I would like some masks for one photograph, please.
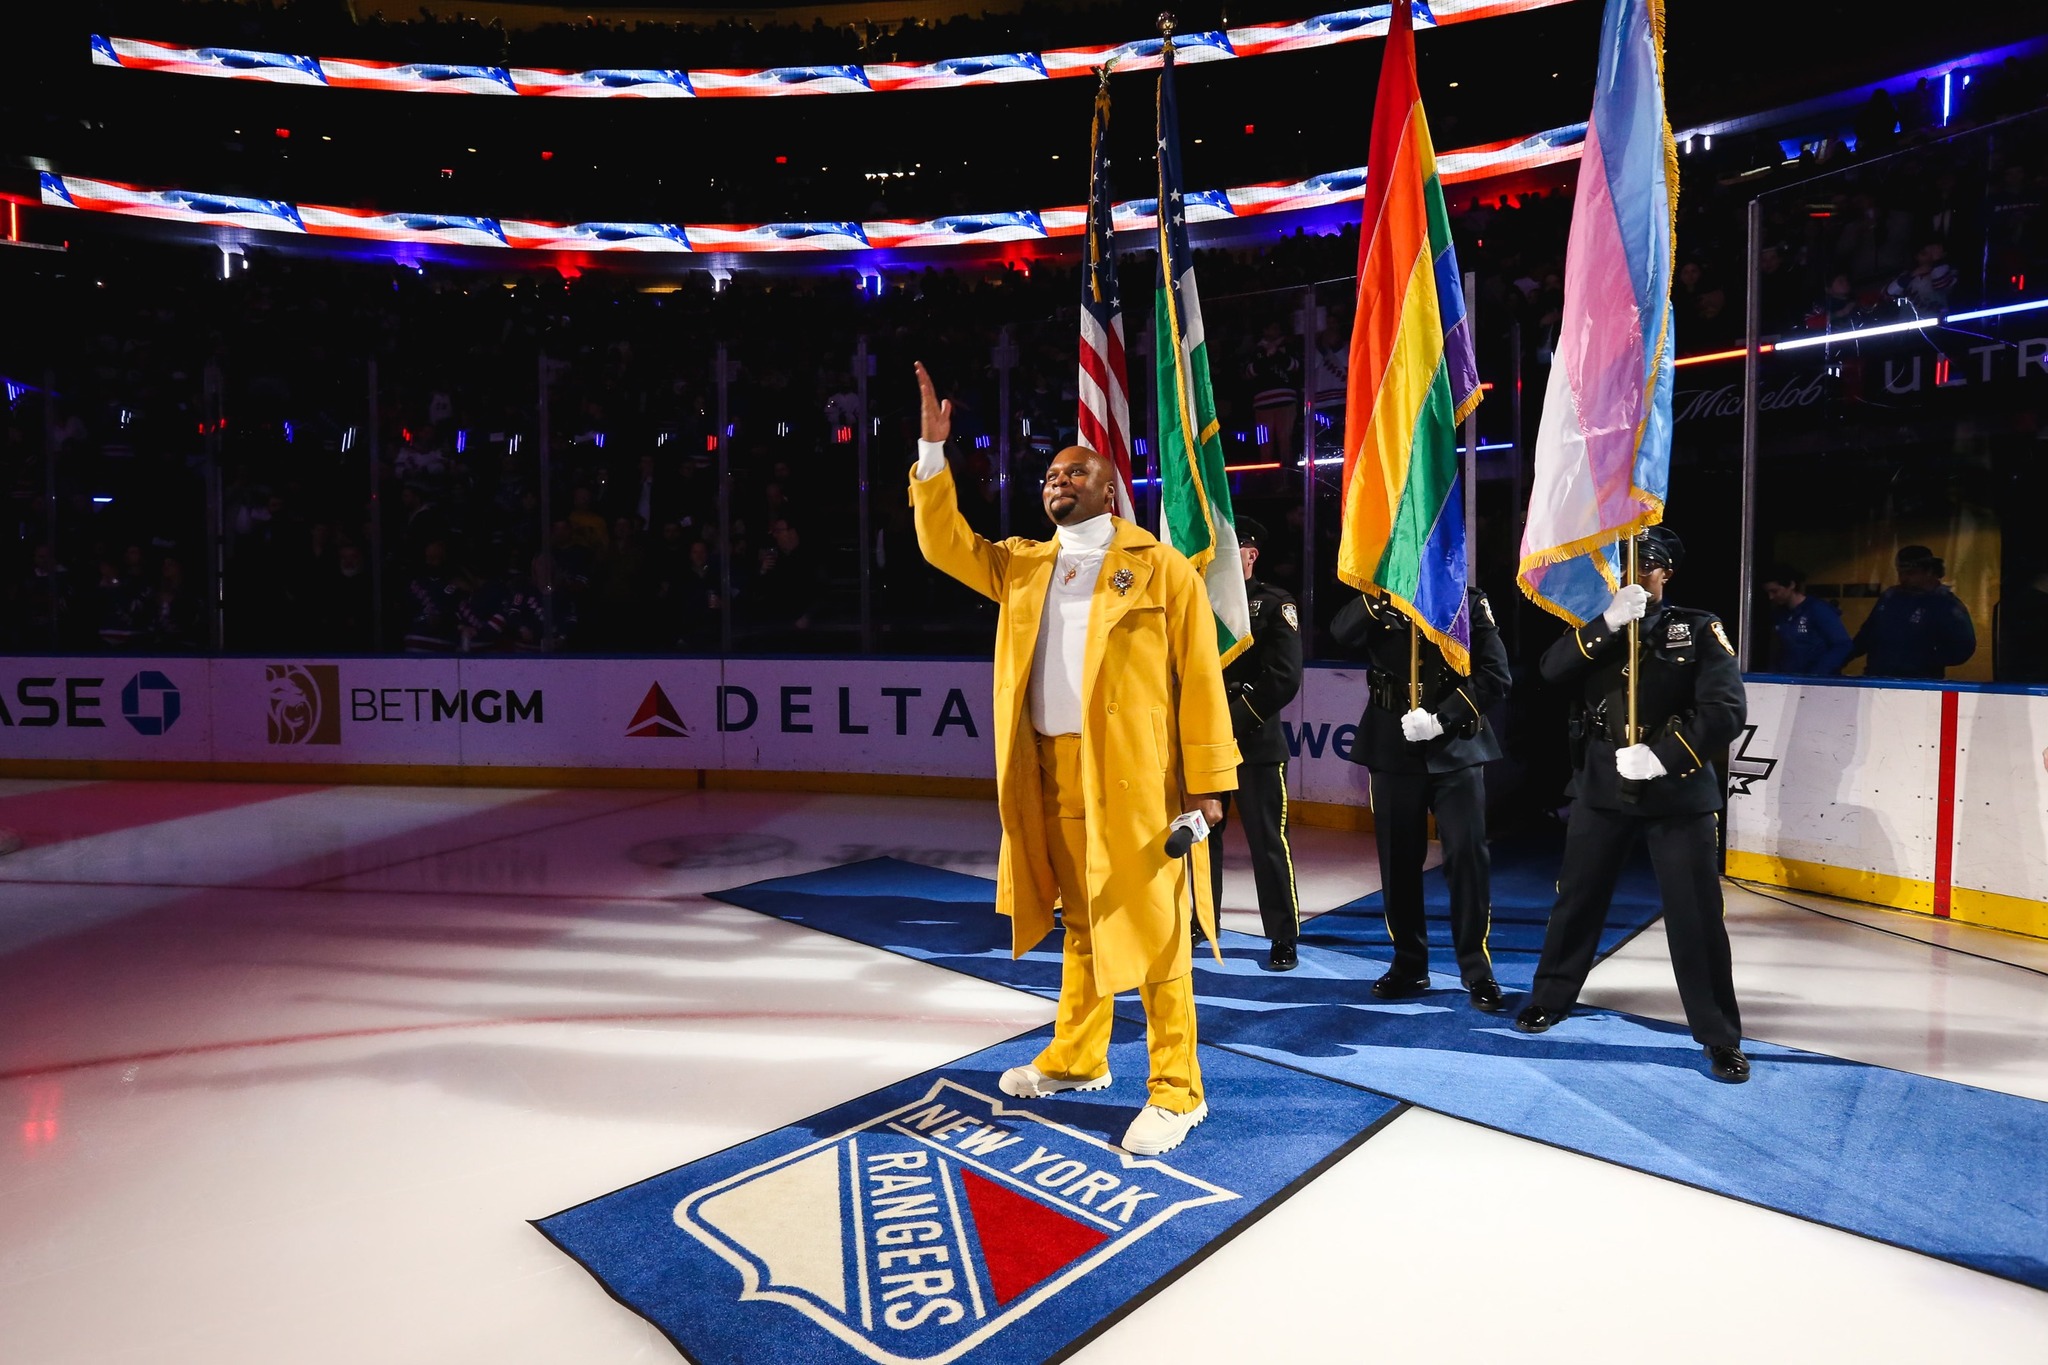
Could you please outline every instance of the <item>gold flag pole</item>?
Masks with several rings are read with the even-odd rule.
[[[1626,737],[1628,746],[1636,745],[1639,736],[1638,717],[1637,669],[1639,653],[1640,618],[1631,619],[1628,628],[1629,661],[1625,673],[1627,681],[1627,720]],[[1627,581],[1630,585],[1638,584],[1637,537],[1632,535],[1628,542]]]
[[[1409,617],[1409,659],[1410,667],[1409,698],[1411,711],[1420,708],[1419,654],[1419,631],[1414,619]]]

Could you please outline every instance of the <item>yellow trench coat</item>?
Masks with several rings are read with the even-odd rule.
[[[1191,971],[1188,865],[1163,851],[1170,822],[1189,807],[1188,795],[1236,790],[1240,755],[1232,734],[1217,648],[1215,623],[1205,587],[1185,557],[1142,529],[1119,519],[1093,595],[1082,682],[1082,760],[1094,960],[1098,990],[1105,995],[1179,977]],[[1050,859],[1035,734],[1027,710],[1032,663],[1058,548],[1056,540],[1011,539],[995,544],[974,533],[959,511],[950,468],[909,486],[919,546],[930,564],[1001,606],[994,660],[994,736],[1002,838],[996,909],[1012,918],[1013,956],[1032,950],[1053,928],[1057,889]],[[1197,844],[1193,879],[1201,921],[1213,945],[1217,936],[1207,868],[1208,845]]]

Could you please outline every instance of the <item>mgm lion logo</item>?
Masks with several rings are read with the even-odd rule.
[[[265,686],[267,742],[273,745],[339,745],[341,721],[338,666],[334,665],[275,665],[266,665]]]

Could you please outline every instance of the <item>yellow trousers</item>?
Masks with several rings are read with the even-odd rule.
[[[1046,1075],[1059,1079],[1089,1079],[1104,1073],[1114,1017],[1114,997],[1101,995],[1094,985],[1090,896],[1086,874],[1087,848],[1079,736],[1037,736],[1050,856],[1060,894],[1065,935],[1061,989],[1053,1039],[1033,1063]],[[1191,1111],[1203,1101],[1196,1045],[1196,1016],[1191,972],[1170,981],[1143,984],[1140,993],[1146,1019],[1150,1072],[1147,1102],[1178,1114]]]

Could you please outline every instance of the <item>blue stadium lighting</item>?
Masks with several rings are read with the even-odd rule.
[[[1953,314],[1944,319],[1947,324],[2012,314],[2048,308],[2048,299],[2038,300]]]
[[[467,435],[466,430],[458,429],[456,435],[455,450],[458,455],[466,453]]]
[[[1938,325],[1942,321],[1937,316],[1905,322],[1833,333],[1827,333],[1777,341],[1775,349],[1779,352],[1860,338],[1867,338],[1927,329]]]
[[[96,505],[105,505],[112,504],[114,500],[113,496],[100,495],[96,495],[91,498],[92,503]]]

